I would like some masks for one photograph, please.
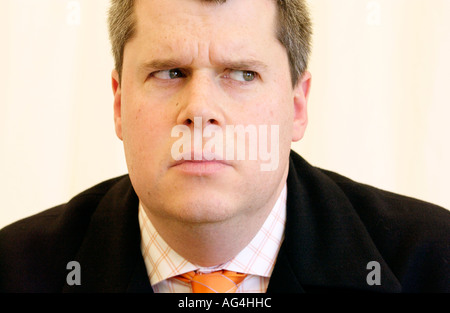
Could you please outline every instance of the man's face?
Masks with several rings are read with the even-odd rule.
[[[273,206],[287,176],[289,154],[291,141],[301,139],[306,126],[306,102],[309,86],[309,73],[293,89],[286,50],[276,39],[276,6],[273,0],[230,0],[221,5],[194,0],[137,0],[135,8],[137,23],[135,36],[125,45],[121,85],[119,86],[117,72],[113,72],[113,87],[115,95],[115,121],[117,134],[123,141],[131,181],[138,196],[151,215],[192,223],[220,222],[232,218],[249,216],[256,211]],[[277,147],[277,166],[269,171],[262,170],[261,164],[268,163],[258,155],[257,160],[251,160],[247,152],[243,161],[235,156],[223,161],[193,160],[179,163],[174,160],[172,148],[179,138],[171,135],[175,125],[184,125],[192,131],[192,150],[194,150],[194,126],[198,131],[214,124],[225,132],[226,125],[254,125],[259,137],[264,134],[270,143],[266,149]],[[271,139],[270,130],[278,127],[277,145]],[[203,138],[203,148],[209,139]],[[224,145],[229,139],[223,138]],[[259,127],[266,124],[266,129]]]

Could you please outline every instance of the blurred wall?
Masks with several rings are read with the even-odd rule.
[[[310,65],[313,81],[309,105],[309,125],[305,138],[292,146],[314,165],[338,172],[355,180],[388,190],[432,202],[450,209],[449,187],[447,181],[450,176],[450,122],[450,104],[448,92],[450,84],[450,0],[310,0],[315,32],[313,53]],[[101,181],[127,172],[121,143],[115,136],[113,120],[113,100],[110,74],[113,67],[106,25],[107,0],[1,0],[0,5],[0,35],[2,39],[0,53],[0,93],[2,97],[0,120],[0,191],[3,202],[0,212],[0,227],[68,200],[77,193]]]

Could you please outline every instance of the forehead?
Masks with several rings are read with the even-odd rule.
[[[199,0],[137,0],[135,5],[136,25],[136,32],[133,41],[139,41],[139,45],[144,47],[147,52],[160,53],[178,53],[198,49],[202,46],[208,46],[210,50],[220,50],[222,54],[243,53],[249,53],[266,49],[269,45],[278,43],[275,30],[276,4],[271,0],[229,0],[223,4],[209,3]]]

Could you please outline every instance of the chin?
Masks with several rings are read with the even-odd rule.
[[[206,194],[198,195],[193,195],[192,194],[185,196],[181,196],[179,200],[172,198],[170,202],[166,205],[165,211],[177,219],[182,220],[188,223],[214,223],[226,221],[239,213],[238,205],[229,199],[227,199],[222,194],[222,197],[218,197]]]

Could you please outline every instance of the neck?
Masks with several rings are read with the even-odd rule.
[[[146,213],[155,228],[168,245],[180,255],[191,263],[201,267],[210,267],[220,265],[227,262],[234,257],[248,245],[258,232],[264,223],[274,206],[279,197],[284,186],[284,183],[279,186],[265,206],[257,210],[233,217],[224,221],[208,223],[190,223],[185,221],[181,221],[152,214],[148,209],[144,207]]]
[[[245,228],[245,222],[232,223],[232,221],[212,223],[197,225],[191,225],[175,223],[165,223],[164,227],[159,227],[158,222],[153,223],[158,232],[171,248],[188,261],[200,267],[207,267],[216,266],[227,262],[235,256],[250,242],[264,222],[264,218],[262,215],[259,222]]]

